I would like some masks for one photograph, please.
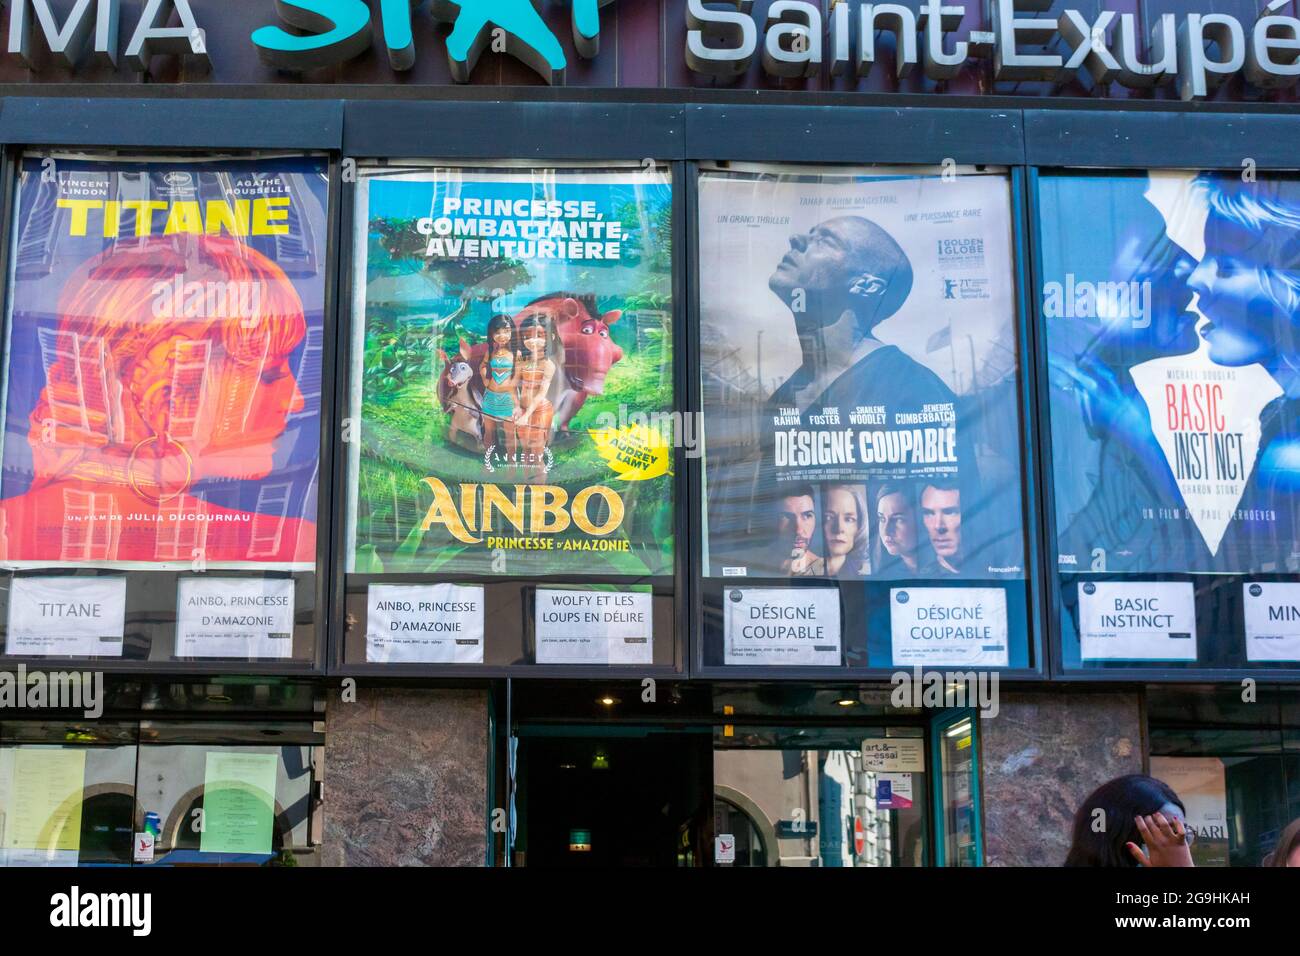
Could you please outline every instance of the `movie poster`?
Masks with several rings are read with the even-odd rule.
[[[1150,774],[1174,790],[1186,808],[1185,826],[1195,834],[1191,850],[1194,864],[1198,867],[1214,866],[1225,867],[1230,865],[1230,824],[1227,803],[1226,768],[1222,757],[1177,757],[1151,756],[1150,761]]]
[[[957,171],[933,175],[780,174],[763,171],[704,173],[700,183],[701,370],[706,458],[706,574],[719,577],[822,577],[844,579],[1019,579],[1024,571],[1016,328],[1008,180],[1004,176]]]
[[[360,424],[351,451],[348,566],[352,572],[659,575],[671,573],[674,549],[672,316],[672,193],[667,171],[639,168],[595,170],[426,168],[418,170],[378,170],[361,177],[358,199],[352,421]]]
[[[315,566],[328,194],[326,163],[316,158],[105,163],[55,155],[24,158],[18,178],[3,400],[3,474],[0,478],[0,567],[82,566],[122,568],[242,568],[309,570]]]
[[[1049,350],[1051,427],[1060,571],[1068,572],[1280,572],[1300,570],[1300,541],[1297,528],[1300,480],[1300,181],[1278,177],[1177,171],[1122,175],[1054,175],[1041,178],[1042,306]]]

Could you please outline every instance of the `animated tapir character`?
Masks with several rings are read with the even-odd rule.
[[[529,315],[542,314],[548,317],[563,347],[562,360],[557,356],[557,373],[551,390],[559,392],[553,403],[555,411],[552,430],[564,431],[590,395],[602,395],[606,376],[612,366],[623,357],[622,349],[611,340],[609,329],[622,315],[621,309],[600,313],[596,310],[594,296],[568,292],[557,292],[540,297],[530,302],[513,318],[517,327]],[[476,410],[484,388],[478,369],[487,351],[487,342],[479,342],[468,350],[468,361],[474,372],[469,388]]]

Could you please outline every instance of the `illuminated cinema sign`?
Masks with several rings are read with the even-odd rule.
[[[59,23],[49,0],[10,0],[10,16],[6,52],[18,56],[33,70],[37,69],[39,59],[33,42],[39,29],[52,58],[61,66],[74,70],[89,58],[99,65],[116,66],[118,62],[120,13],[120,0],[76,0],[63,23]],[[198,24],[188,0],[147,0],[123,53],[127,67],[144,73],[152,56],[163,54],[187,56],[192,64],[205,68],[209,65],[205,33]],[[87,58],[88,46],[92,56]]]
[[[952,79],[972,57],[992,57],[995,79],[1056,81],[1079,69],[1087,69],[1096,82],[1117,82],[1130,88],[1148,88],[1176,81],[1183,100],[1201,97],[1240,70],[1258,87],[1277,88],[1294,85],[1300,75],[1300,19],[1276,13],[1289,5],[1285,0],[1272,0],[1252,26],[1224,13],[1161,14],[1152,30],[1145,60],[1139,54],[1139,28],[1136,14],[1101,10],[1094,19],[1068,8],[1055,19],[1021,15],[1050,8],[1052,0],[991,0],[991,31],[973,31],[962,41],[944,36],[959,26],[966,14],[966,5],[927,0],[917,11],[901,3],[837,2],[825,20],[820,4],[799,0],[775,0],[769,5],[760,49],[759,24],[750,13],[754,0],[688,0],[687,64],[697,72],[723,76],[744,74],[758,54],[767,73],[775,77],[811,76],[829,62],[833,75],[867,75],[877,61],[876,40],[879,31],[892,33],[896,42],[896,71],[902,78],[919,65],[928,79]],[[1071,54],[1023,51],[1024,45],[1053,46],[1058,36],[1066,39]]]
[[[453,24],[446,46],[453,79],[466,83],[484,49],[507,53],[527,64],[550,84],[562,79],[568,62],[560,42],[545,23],[532,0],[431,0],[429,13],[434,21]],[[279,0],[275,6],[283,22],[304,32],[296,35],[276,25],[255,30],[251,38],[264,62],[281,69],[300,71],[335,65],[368,50],[371,45],[371,11],[365,0]],[[406,71],[416,63],[413,27],[415,0],[379,0],[383,38],[392,68]],[[613,0],[568,0],[572,8],[572,29],[575,48],[583,58],[591,59],[599,52],[599,9]]]
[[[1144,90],[1172,83],[1186,100],[1205,97],[1238,73],[1259,89],[1284,89],[1300,81],[1300,18],[1286,14],[1288,0],[1271,0],[1253,20],[1219,12],[1183,11],[1152,16],[1149,34],[1138,14],[1105,9],[1085,13],[1071,8],[1049,17],[1050,0],[989,0],[988,5],[927,0],[919,4],[835,0],[824,13],[821,0],[686,0],[684,60],[689,70],[709,78],[740,78],[757,62],[776,80],[813,76],[828,66],[832,75],[865,78],[883,56],[885,33],[897,77],[919,73],[936,82],[951,79],[974,60],[990,59],[994,80],[1059,82],[1084,69],[1094,81]],[[267,22],[251,30],[250,42],[263,62],[279,70],[298,73],[340,66],[381,45],[393,70],[404,71],[415,66],[417,39],[448,25],[446,52],[453,80],[467,83],[482,53],[489,50],[519,59],[549,83],[563,82],[570,61],[561,40],[543,18],[538,0],[393,0],[263,0]],[[119,41],[121,0],[11,0],[6,52],[39,71],[43,45],[57,65],[72,70],[89,64],[117,66],[120,52],[128,68],[144,73],[156,54],[179,55],[202,69],[209,66],[207,38],[193,7],[214,17],[227,10],[228,0],[143,0],[143,10],[122,47]],[[584,60],[599,54],[602,12],[614,0],[550,0],[569,7],[573,50]],[[978,29],[957,33],[969,12],[988,20]]]

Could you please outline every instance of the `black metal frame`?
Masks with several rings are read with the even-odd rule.
[[[339,306],[332,281],[340,265],[338,245],[332,241],[338,227],[340,170],[337,154],[342,138],[342,105],[332,102],[300,104],[289,112],[274,102],[253,103],[236,100],[129,100],[90,98],[35,97],[5,100],[0,106],[0,142],[3,146],[3,187],[6,191],[0,221],[4,238],[0,253],[0,269],[7,293],[11,227],[16,213],[13,200],[17,164],[25,150],[83,150],[110,158],[116,150],[201,156],[213,152],[252,155],[267,151],[322,155],[326,159],[329,181],[323,310],[322,396],[333,391]],[[317,489],[317,536],[313,618],[314,652],[311,660],[134,660],[111,658],[0,657],[0,671],[24,666],[30,669],[69,669],[164,676],[259,675],[273,677],[324,675],[329,596],[321,569],[329,566],[334,486],[330,479],[335,448],[330,437],[334,424],[322,401]],[[145,569],[118,572],[130,581],[155,573]],[[247,576],[247,571],[231,571],[232,576]],[[8,361],[0,348],[0,362]]]
[[[884,679],[890,669],[704,667],[691,625],[699,620],[700,472],[677,449],[677,560],[673,576],[675,643],[673,667],[522,665],[345,665],[341,640],[345,591],[341,548],[347,459],[335,440],[345,413],[350,336],[351,241],[354,189],[340,174],[346,158],[432,158],[485,164],[511,159],[551,163],[654,159],[672,164],[674,183],[674,362],[678,409],[699,412],[695,161],[703,159],[840,165],[961,163],[1011,167],[1013,192],[1021,376],[1031,668],[998,671],[1007,681],[1208,682],[1257,678],[1272,683],[1300,681],[1300,668],[1221,670],[1148,667],[1065,672],[1060,662],[1049,429],[1041,315],[1029,297],[1040,272],[1033,181],[1038,167],[1150,168],[1163,167],[1238,168],[1247,156],[1262,170],[1300,167],[1300,120],[1286,104],[1220,104],[964,97],[701,90],[650,91],[554,89],[277,86],[221,87],[220,99],[198,85],[140,88],[118,85],[46,88],[55,95],[28,96],[30,89],[4,86],[0,93],[23,93],[0,101],[0,142],[7,147],[0,179],[11,197],[15,154],[23,148],[233,152],[270,149],[330,154],[330,244],[327,254],[325,389],[333,389],[336,407],[321,414],[317,590],[317,657],[314,663],[75,660],[0,658],[0,670],[24,664],[166,675],[257,674],[271,676],[342,674],[371,677],[479,680],[509,676],[616,679],[645,677],[853,682]],[[520,586],[565,582],[563,577],[520,578]],[[2,233],[8,237],[11,201],[0,210]]]
[[[894,108],[812,106],[794,110],[785,107],[705,105],[688,110],[686,131],[691,158],[793,164],[842,165],[847,169],[878,165],[938,166],[949,160],[960,165],[1008,167],[1016,274],[1016,325],[1019,359],[1022,497],[1025,543],[1025,574],[1029,667],[996,668],[1001,680],[1040,681],[1046,676],[1040,575],[1036,574],[1041,546],[1033,405],[1032,356],[1029,337],[1033,314],[1028,310],[1023,236],[1019,230],[1023,217],[1023,138],[1019,111],[945,108],[911,111]],[[904,668],[889,666],[847,667],[732,665],[706,665],[699,625],[703,618],[699,541],[693,542],[692,607],[692,677],[713,680],[801,680],[825,682],[886,680]],[[699,263],[695,248],[689,260],[691,291],[688,308],[691,410],[699,410],[700,355]],[[693,470],[688,501],[694,528],[702,527],[702,464]],[[691,236],[695,237],[699,202],[691,195]],[[754,586],[777,582],[752,580]]]
[[[329,673],[339,675],[426,678],[506,678],[524,676],[555,679],[683,678],[686,673],[689,595],[687,508],[682,507],[688,471],[684,450],[674,449],[675,530],[677,543],[672,574],[634,580],[616,575],[422,575],[416,574],[352,575],[346,574],[346,518],[341,497],[335,513]],[[364,582],[415,583],[442,582],[504,586],[521,605],[525,631],[531,615],[528,602],[531,589],[549,585],[650,583],[658,595],[671,588],[673,603],[671,625],[673,648],[671,665],[440,664],[374,663],[346,659],[346,602],[348,577]],[[520,160],[555,166],[605,161],[625,164],[652,160],[671,169],[673,190],[674,296],[673,348],[674,396],[677,408],[686,392],[684,303],[688,294],[681,267],[688,209],[682,184],[690,179],[681,157],[681,109],[650,104],[639,108],[588,103],[532,104],[445,102],[346,102],[343,153],[348,162],[437,160],[469,166],[491,166]],[[340,302],[352,302],[356,200],[355,182],[344,183],[341,259],[350,265],[338,274]],[[335,419],[341,422],[350,412],[352,357],[346,347],[338,351]],[[349,312],[340,321],[340,341],[350,344],[356,318]],[[335,463],[335,487],[346,488],[348,462],[342,454]],[[486,614],[503,605],[488,592]],[[490,621],[485,641],[491,642]]]
[[[1259,171],[1296,171],[1300,166],[1300,116],[1259,115],[1227,112],[1207,113],[1183,111],[1148,114],[1029,110],[1025,112],[1027,188],[1031,250],[1029,264],[1035,290],[1043,287],[1038,181],[1040,172],[1134,171],[1152,169],[1205,169],[1242,170],[1249,159]],[[1203,667],[1193,662],[1180,666],[1120,662],[1092,668],[1065,666],[1061,630],[1061,575],[1049,556],[1054,549],[1048,548],[1039,574],[1046,604],[1045,621],[1052,646],[1051,679],[1060,681],[1111,684],[1123,682],[1166,683],[1238,682],[1248,678],[1265,683],[1300,683],[1300,664],[1233,668]],[[1046,330],[1039,297],[1033,303],[1035,347],[1034,368],[1039,391],[1034,410],[1044,489],[1042,512],[1043,542],[1056,542],[1057,530],[1054,494]],[[1184,581],[1235,580],[1266,575],[1201,575],[1152,573],[1148,578]],[[1271,579],[1297,576],[1269,573]]]

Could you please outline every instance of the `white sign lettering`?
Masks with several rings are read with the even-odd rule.
[[[121,657],[123,649],[126,591],[126,578],[120,577],[61,576],[57,577],[15,577],[11,584],[6,654],[17,656],[67,657]]]
[[[724,592],[724,664],[838,666],[841,662],[841,623],[839,591],[831,588],[726,588]]]
[[[1124,660],[1193,661],[1197,660],[1194,591],[1191,582],[1084,582],[1079,585],[1079,626],[1082,660]]]
[[[861,749],[862,769],[867,772],[882,773],[921,773],[925,772],[923,742],[922,738],[869,738],[863,740]]]
[[[1062,82],[1084,70],[1097,83],[1115,83],[1134,90],[1174,84],[1183,100],[1204,98],[1235,74],[1242,73],[1253,84],[1266,90],[1294,86],[1300,73],[1300,19],[1290,15],[1281,0],[1272,1],[1260,17],[1245,22],[1227,13],[1195,11],[1161,13],[1146,36],[1140,14],[1113,10],[1054,9],[1044,16],[1033,15],[1052,6],[1044,0],[998,0],[981,30],[967,27],[968,10],[978,15],[979,5],[930,0],[917,4],[873,3],[844,0],[823,16],[820,4],[791,0],[775,0],[761,19],[750,0],[706,5],[706,0],[687,0],[684,61],[692,71],[712,76],[744,76],[757,56],[770,77],[808,77],[827,65],[832,75],[866,78],[876,66],[883,33],[894,35],[890,58],[899,79],[919,70],[931,81],[950,79],[975,59],[990,58],[995,80]]]
[[[652,617],[653,594],[648,591],[606,591],[590,589],[555,590],[539,589],[536,594],[535,607],[536,662],[540,664],[653,664]]]
[[[1243,594],[1247,660],[1252,661],[1300,661],[1300,583],[1288,582],[1259,582],[1243,584]]]
[[[292,657],[295,596],[294,581],[287,578],[230,578],[186,577],[179,580],[175,656],[185,658],[287,659]]]
[[[428,585],[370,585],[368,592],[367,638],[367,661],[383,663],[483,663],[484,643],[484,589],[480,586],[464,586],[444,583]]]
[[[896,666],[930,666],[953,665],[1004,667],[1009,665],[1007,609],[1005,592],[998,588],[893,588],[890,592],[890,612],[892,643],[892,663]]]

